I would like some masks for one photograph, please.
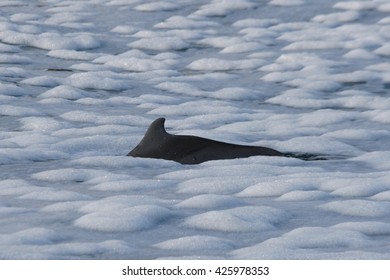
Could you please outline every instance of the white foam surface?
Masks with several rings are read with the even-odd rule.
[[[390,205],[390,112],[389,92],[390,78],[390,5],[386,1],[244,0],[160,1],[99,0],[91,1],[33,1],[0,1],[0,259],[160,259],[164,258],[289,259],[389,259]],[[329,160],[310,161],[281,157],[256,157],[205,162],[199,165],[182,165],[172,161],[126,157],[127,153],[141,140],[149,124],[158,117],[166,117],[166,129],[172,134],[193,135],[241,144],[267,146],[284,152],[321,155]]]

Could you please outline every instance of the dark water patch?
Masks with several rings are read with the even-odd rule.
[[[70,69],[56,68],[47,68],[49,69],[45,69],[45,71],[54,72],[74,72],[74,71]]]
[[[283,153],[283,156],[292,158],[296,158],[307,161],[311,161],[328,160],[338,160],[350,158],[348,156],[342,155],[329,155],[321,154],[301,153]]]

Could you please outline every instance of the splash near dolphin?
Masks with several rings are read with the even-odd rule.
[[[170,134],[166,131],[164,126],[165,122],[165,118],[159,118],[151,123],[143,138],[137,146],[126,155],[129,156],[147,158],[151,158],[171,160],[184,164],[197,164],[212,160],[217,160],[241,158],[245,158],[253,156],[270,156],[293,157],[309,160],[321,159],[323,158],[315,158],[315,155],[304,154],[300,155],[289,153],[283,153],[267,147],[256,146],[238,145],[190,135],[174,135]]]

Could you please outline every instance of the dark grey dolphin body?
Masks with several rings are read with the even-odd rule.
[[[224,159],[245,158],[253,156],[290,156],[270,148],[255,146],[238,145],[234,144],[217,141],[200,137],[187,135],[174,135],[167,133],[164,126],[165,118],[158,118],[149,127],[145,135],[139,144],[131,151],[126,156],[149,158],[153,158],[171,160],[184,164],[198,164],[207,161]]]

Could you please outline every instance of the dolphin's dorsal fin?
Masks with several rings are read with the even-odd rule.
[[[159,118],[153,121],[147,130],[143,138],[137,146],[133,150],[128,153],[129,156],[140,157],[152,157],[157,154],[161,153],[164,149],[163,147],[166,139],[170,136],[166,131],[164,127],[165,118]]]
[[[159,118],[152,122],[147,131],[145,135],[145,138],[151,138],[153,139],[166,136],[169,134],[166,131],[164,126],[165,122],[165,118]]]

